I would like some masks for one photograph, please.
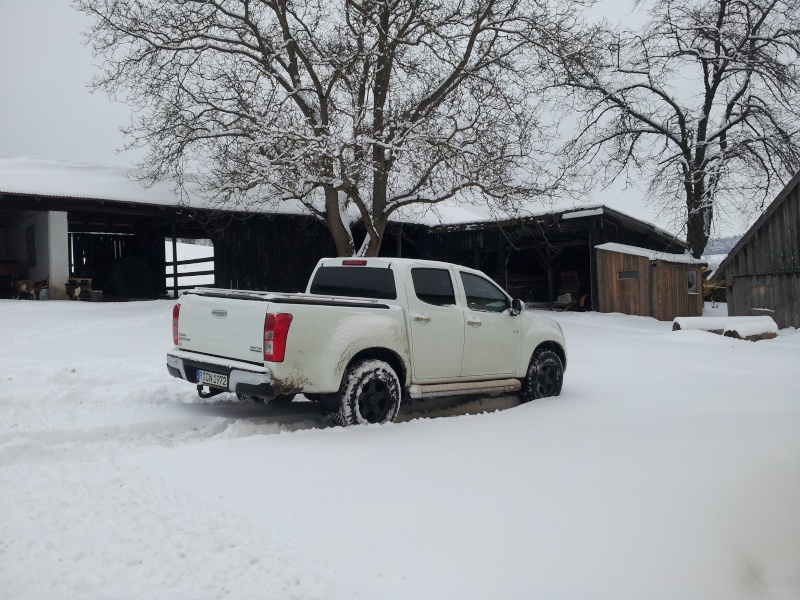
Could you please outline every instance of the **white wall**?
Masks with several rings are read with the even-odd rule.
[[[67,299],[66,288],[66,283],[69,277],[68,230],[67,212],[61,212],[53,211],[48,213],[48,228],[49,242],[48,246],[49,280],[49,287],[50,299],[56,300]]]
[[[6,242],[6,259],[20,262],[27,270],[27,278],[36,281],[49,278],[50,286],[50,298],[55,299],[67,299],[65,285],[69,276],[68,253],[68,229],[66,212],[38,212],[10,226],[5,230]],[[29,264],[27,237],[28,229],[32,225],[34,229],[35,243],[35,264]]]

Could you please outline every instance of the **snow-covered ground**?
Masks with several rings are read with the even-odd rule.
[[[670,332],[670,325],[645,318],[587,313],[555,314],[569,341],[569,364],[561,397],[521,405],[512,397],[432,413],[442,415],[505,405],[501,412],[430,419],[407,413],[393,425],[336,429],[306,401],[278,407],[240,403],[228,395],[202,401],[188,384],[170,378],[163,363],[171,343],[171,302],[109,303],[0,301],[0,597],[7,599],[139,598],[460,599],[797,599],[800,590],[800,333],[784,329],[776,339],[750,343],[698,331]]]

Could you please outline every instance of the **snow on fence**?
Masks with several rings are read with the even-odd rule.
[[[768,316],[758,316],[754,317],[678,317],[673,320],[673,331],[682,330],[701,330],[739,339],[744,339],[750,341],[757,341],[763,339],[770,339],[777,336],[778,328],[774,320]]]

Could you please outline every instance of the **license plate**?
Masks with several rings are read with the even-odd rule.
[[[225,389],[228,387],[228,377],[227,375],[210,372],[198,369],[197,374],[197,382],[210,386]]]

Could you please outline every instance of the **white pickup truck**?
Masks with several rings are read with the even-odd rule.
[[[389,258],[349,259],[320,259],[311,277],[306,293],[291,294],[200,288],[183,293],[173,311],[173,350],[167,354],[167,366],[171,375],[195,384],[201,396],[207,397],[226,391],[262,400],[285,399],[299,393],[322,404],[339,425],[393,422],[402,403],[438,396],[511,393],[519,392],[524,401],[560,394],[567,357],[564,336],[558,323],[544,316],[525,311],[521,301],[513,299],[480,271],[442,262]]]

